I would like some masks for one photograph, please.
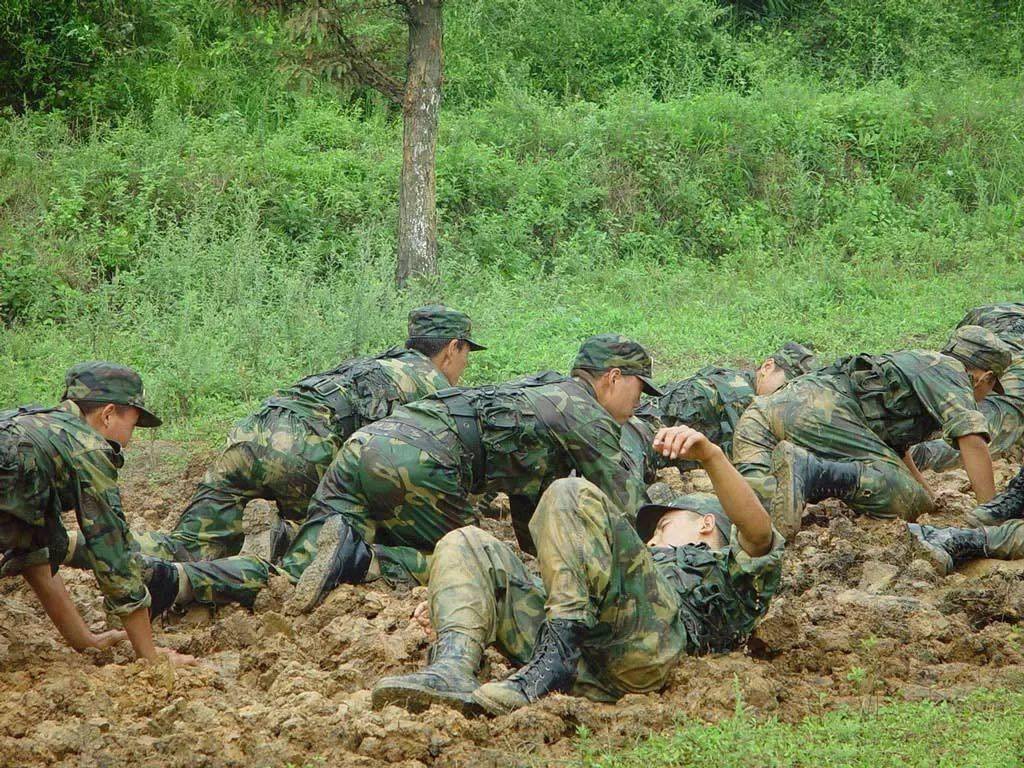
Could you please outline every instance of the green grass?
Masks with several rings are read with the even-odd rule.
[[[668,735],[652,737],[624,752],[606,752],[586,733],[580,740],[580,764],[596,768],[659,768],[663,766],[686,766],[690,768],[757,768],[801,766],[816,768],[831,766],[878,768],[910,766],[924,768],[937,766],[991,768],[1018,766],[1024,761],[1024,694],[1012,691],[980,692],[954,703],[890,703],[868,711],[843,709],[790,724],[774,720],[754,721],[740,709],[734,717],[716,725],[688,724]]]

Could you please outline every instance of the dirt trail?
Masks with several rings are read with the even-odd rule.
[[[1024,612],[1024,566],[987,560],[946,579],[939,578],[926,562],[912,559],[900,524],[857,519],[836,502],[812,508],[813,523],[797,536],[787,560],[783,590],[746,652],[684,661],[662,694],[629,696],[614,707],[558,695],[514,715],[492,720],[469,720],[440,707],[415,717],[393,707],[377,713],[369,707],[369,688],[380,675],[418,668],[425,656],[428,641],[408,620],[424,589],[398,594],[376,587],[341,587],[312,615],[295,619],[283,613],[288,584],[277,582],[261,596],[255,610],[197,608],[158,627],[160,642],[203,658],[202,667],[180,670],[131,662],[129,648],[77,655],[64,647],[20,579],[0,580],[0,753],[4,766],[112,766],[484,766],[539,765],[572,756],[577,728],[587,726],[596,745],[627,746],[643,735],[688,719],[720,720],[734,713],[738,695],[752,712],[793,720],[842,704],[872,707],[881,696],[937,700],[960,696],[974,687],[1020,685],[1024,680],[1024,634],[1015,626]],[[187,499],[203,464],[172,444],[150,441],[132,450],[123,476],[125,507],[134,525],[168,525]],[[931,522],[956,523],[972,503],[963,471],[931,477],[939,492],[939,510]],[[101,600],[91,575],[64,570],[71,592],[91,624],[102,626]],[[489,651],[485,675],[502,676],[508,670],[499,655]],[[996,479],[1004,486],[1012,468],[999,461]],[[496,533],[513,541],[508,525],[488,520]],[[685,485],[706,488],[706,478],[695,477]],[[666,479],[678,487],[682,482],[674,472]]]

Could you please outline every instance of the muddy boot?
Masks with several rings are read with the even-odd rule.
[[[960,564],[969,560],[986,557],[985,536],[983,530],[956,528],[939,528],[927,525],[911,524],[907,525],[911,547],[914,552],[932,563],[942,575],[948,575]]]
[[[984,504],[980,505],[967,514],[967,520],[970,525],[975,527],[986,526],[998,526],[1012,519],[1024,518],[1024,465],[1003,491]]]
[[[488,714],[495,715],[507,714],[552,692],[569,692],[576,678],[581,642],[587,630],[583,622],[558,619],[545,621],[541,626],[533,655],[529,662],[502,682],[488,683],[478,688],[473,694],[473,698]]]
[[[444,632],[431,648],[428,667],[418,672],[401,676],[383,677],[372,689],[372,705],[374,709],[380,709],[389,704],[394,704],[414,713],[426,710],[433,704],[443,704],[468,715],[481,713],[471,694],[480,686],[475,673],[481,662],[483,649],[475,639],[458,632]]]
[[[774,526],[785,538],[790,539],[799,531],[805,504],[818,502],[827,498],[849,499],[856,490],[859,479],[859,469],[854,463],[825,460],[787,441],[781,441],[772,454],[772,470],[778,484],[769,509]]]
[[[373,555],[369,547],[340,514],[333,514],[325,520],[318,534],[316,555],[303,572],[296,586],[292,601],[293,608],[304,613],[310,612],[321,603],[328,593],[340,583],[362,583],[369,569]]]
[[[262,499],[257,499],[250,502],[245,508],[242,521],[244,536],[244,540],[239,554],[256,556],[269,563],[278,562],[290,545],[291,531],[286,523],[280,519],[275,503]]]
[[[181,574],[176,564],[158,558],[146,557],[144,569],[146,584],[151,596],[150,615],[151,621],[164,613],[173,606],[178,597]]]

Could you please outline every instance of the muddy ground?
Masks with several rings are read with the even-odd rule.
[[[382,587],[342,587],[309,617],[294,618],[285,613],[286,583],[274,583],[254,610],[198,608],[158,625],[159,642],[203,658],[202,666],[182,670],[132,661],[131,648],[76,654],[65,647],[19,578],[0,581],[0,764],[7,766],[482,766],[543,765],[573,757],[576,731],[585,725],[595,746],[627,747],[644,735],[693,719],[713,721],[733,715],[739,696],[748,711],[791,721],[841,705],[872,708],[884,697],[938,700],[957,697],[974,688],[1019,685],[1024,681],[1024,633],[1016,626],[1024,610],[1024,565],[983,560],[964,573],[941,579],[925,561],[911,559],[902,524],[856,519],[837,502],[811,508],[809,521],[790,548],[782,592],[748,648],[728,655],[683,661],[663,694],[629,696],[614,707],[558,695],[506,718],[469,720],[440,707],[415,717],[393,707],[376,713],[369,707],[369,689],[380,675],[417,668],[426,656],[427,640],[409,616],[425,590],[396,594]],[[183,506],[202,467],[202,457],[188,458],[181,447],[164,442],[141,442],[132,448],[123,476],[124,503],[133,526],[169,525]],[[955,523],[972,504],[964,472],[955,471],[931,478],[939,490],[939,510],[931,522]],[[64,570],[74,597],[96,629],[104,625],[101,600],[91,575]],[[484,675],[503,676],[508,670],[498,655],[490,651]],[[675,486],[707,486],[704,477],[681,479],[673,470],[666,479]],[[1011,466],[999,461],[996,480],[1001,488],[1011,475]],[[511,528],[498,520],[486,525],[511,541]]]

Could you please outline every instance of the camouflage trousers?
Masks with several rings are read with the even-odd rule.
[[[733,441],[733,462],[764,502],[771,500],[776,482],[772,472],[772,452],[781,440],[787,440],[823,459],[857,464],[859,478],[855,491],[845,502],[857,512],[880,518],[899,517],[911,521],[933,508],[930,497],[905,466],[900,456],[870,429],[856,401],[848,394],[837,391],[814,378],[799,378],[771,396],[755,399],[740,418]]]
[[[386,579],[406,580],[410,576],[425,584],[429,554],[446,533],[477,521],[476,510],[469,497],[469,483],[458,437],[440,422],[432,428],[390,419],[357,431],[342,447],[323,478],[310,503],[308,518],[282,561],[282,569],[296,580],[315,556],[318,532],[327,518],[339,513],[368,544],[373,544]]]
[[[259,411],[237,423],[229,434],[228,445],[207,471],[189,504],[170,533],[148,532],[136,535],[143,553],[171,560],[190,561],[210,559],[236,554],[242,545],[242,514],[246,504],[253,499],[275,500],[282,518],[299,521],[305,520],[308,505],[323,475],[340,446],[340,440],[332,435],[325,437],[313,430],[305,419],[284,409],[273,408]]]
[[[986,417],[991,438],[989,450],[994,459],[1003,457],[1024,446],[1024,358],[1018,356],[1000,379],[1005,394],[991,394],[979,404],[979,408]],[[959,451],[942,440],[933,440],[913,446],[911,453],[918,468],[942,471],[962,465]]]
[[[445,535],[437,545],[430,568],[429,589],[432,623],[438,633],[453,631],[470,636],[485,646],[493,643],[514,662],[522,664],[531,658],[539,629],[545,618],[582,621],[589,627],[574,693],[597,700],[612,701],[626,693],[659,690],[687,646],[687,634],[679,615],[680,605],[675,589],[662,573],[632,526],[604,493],[582,477],[556,480],[543,495],[529,526],[537,546],[541,577],[535,579],[511,547],[476,527],[465,527]]]
[[[237,603],[250,608],[260,590],[267,584],[270,575],[275,569],[260,558],[242,555],[206,561],[179,563],[181,571],[190,582],[195,602],[208,605],[220,605],[230,603]],[[137,553],[144,579],[148,585],[152,572],[151,562],[157,558]]]
[[[987,557],[998,559],[1009,560],[1024,558],[1024,520],[1012,520],[997,526],[985,526],[980,529],[984,532]]]

